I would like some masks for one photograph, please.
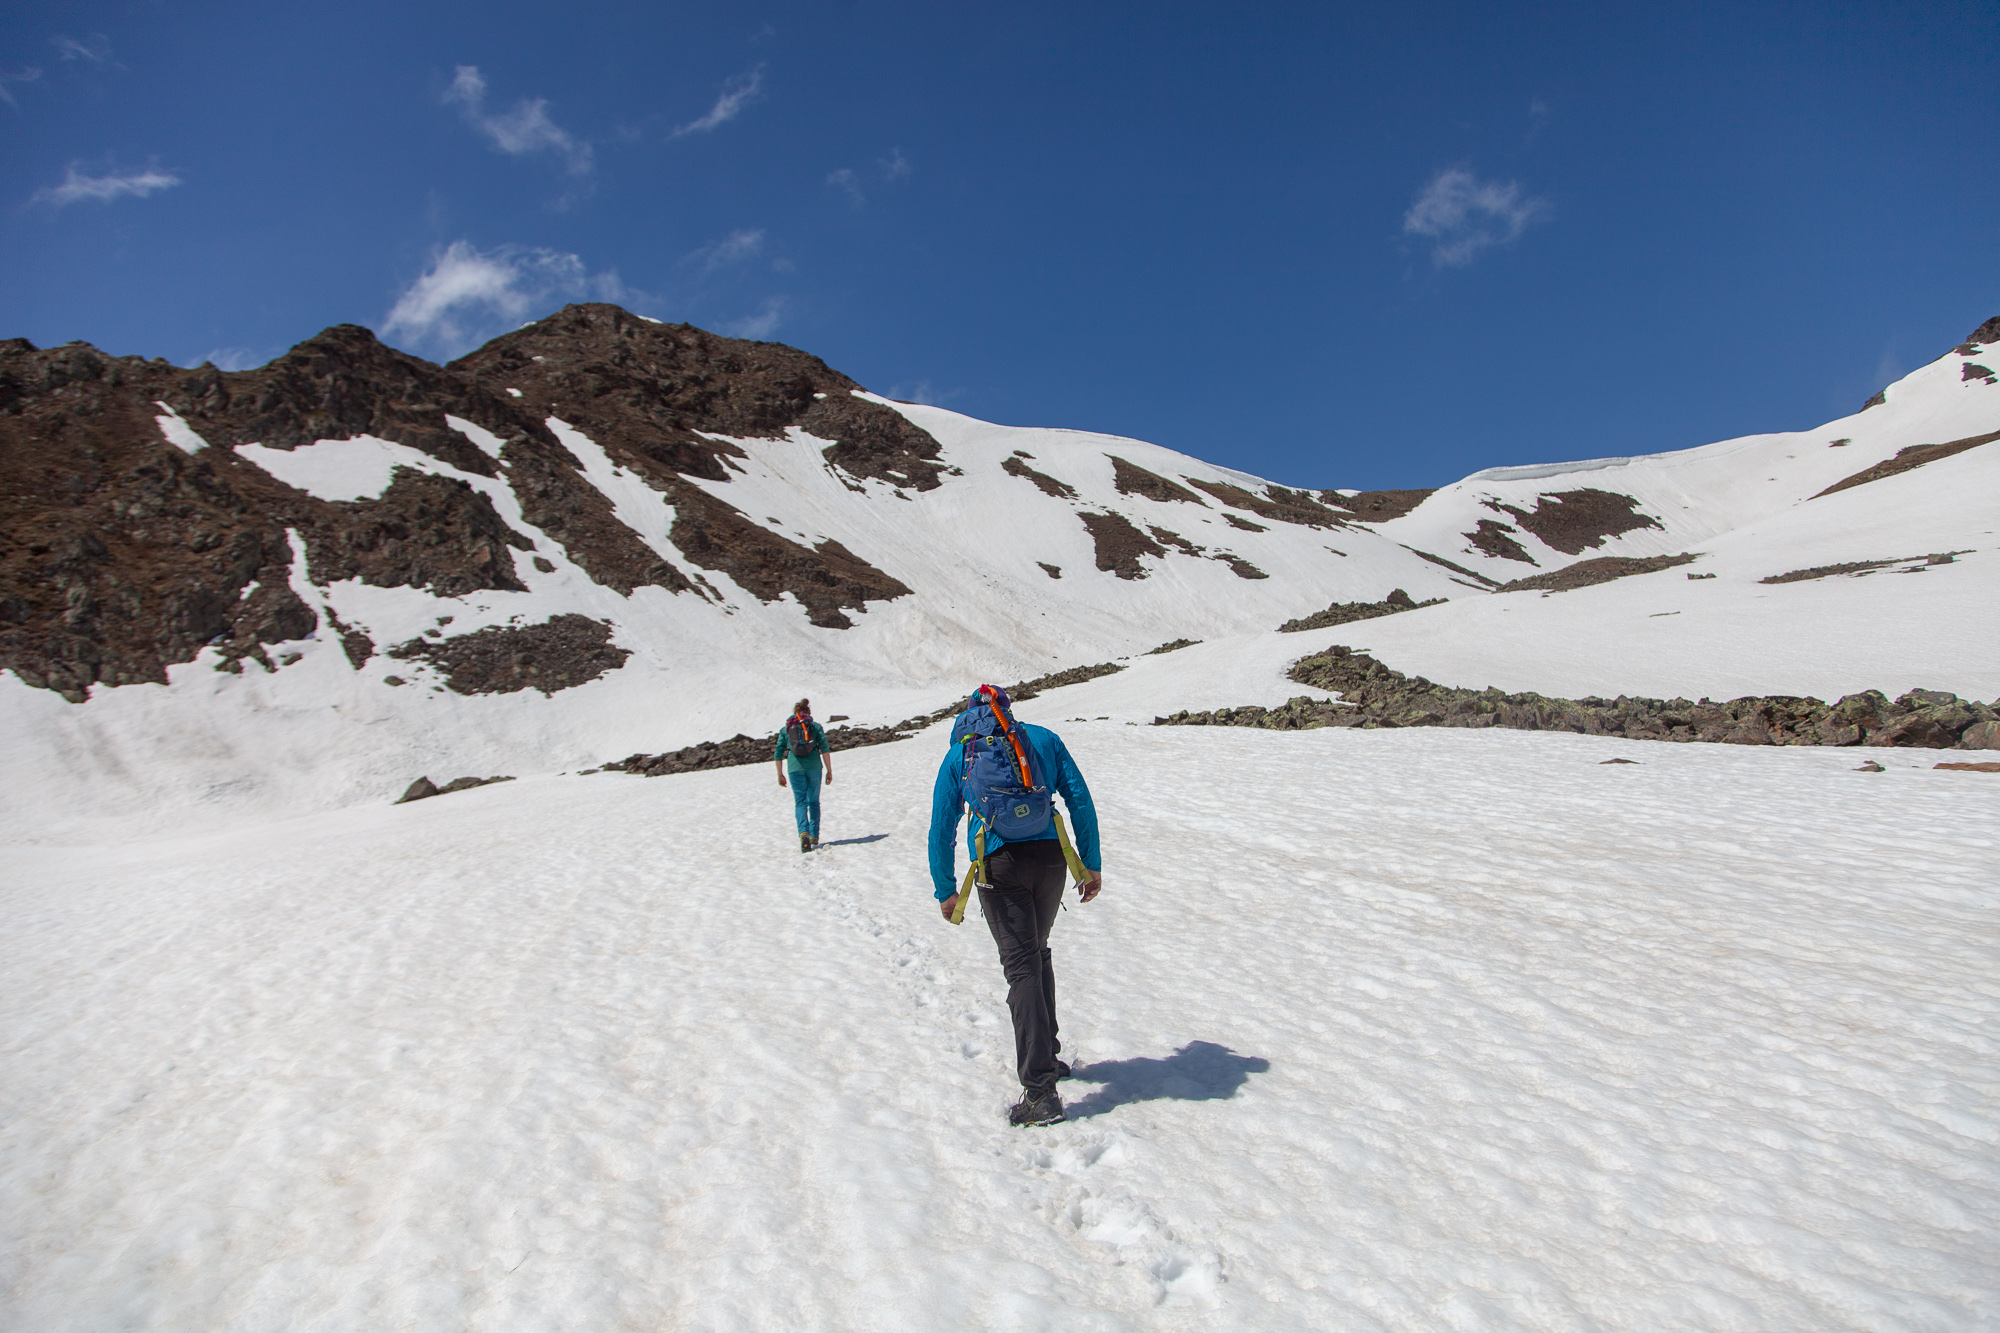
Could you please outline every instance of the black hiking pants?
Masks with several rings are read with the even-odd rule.
[[[989,883],[978,890],[983,912],[998,949],[1003,971],[1009,984],[1008,1001],[1014,1029],[1019,1080],[1025,1089],[1036,1094],[1053,1089],[1057,1080],[1056,1057],[1060,1048],[1051,950],[1048,941],[1066,882],[1066,862],[1056,839],[1009,843],[986,858]]]

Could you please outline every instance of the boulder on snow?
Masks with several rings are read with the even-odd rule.
[[[403,795],[394,803],[399,804],[428,798],[439,794],[439,788],[426,776],[421,776],[408,787]]]

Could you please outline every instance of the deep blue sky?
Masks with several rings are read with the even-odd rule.
[[[1010,423],[1081,427],[1141,437],[1294,485],[1436,485],[1483,466],[1664,450],[1760,430],[1803,428],[1852,410],[1885,381],[1943,352],[2000,307],[2000,11],[1994,4],[1432,5],[953,4],[55,3],[15,0],[0,19],[0,335],[230,365],[257,364],[330,323],[357,322],[439,360],[569,299],[611,295],[642,314],[801,345],[874,389]]]

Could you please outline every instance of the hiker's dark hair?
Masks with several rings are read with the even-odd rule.
[[[795,702],[794,709],[794,713],[809,710],[810,704],[808,699],[803,698]]]

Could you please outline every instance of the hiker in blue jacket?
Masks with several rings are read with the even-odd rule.
[[[1071,1072],[1060,1058],[1050,933],[1061,902],[1066,866],[1076,872],[1081,902],[1091,902],[1102,889],[1098,824],[1088,787],[1060,736],[1046,728],[1014,721],[1006,691],[982,684],[952,727],[952,742],[934,782],[928,854],[935,895],[946,921],[961,921],[967,896],[975,885],[1009,985],[1008,1002],[1015,1034],[1017,1073],[1024,1091],[1008,1117],[1017,1126],[1059,1122],[1065,1115],[1055,1084]],[[966,845],[974,866],[963,884],[955,883],[955,838],[962,808],[970,812]],[[1076,828],[1072,848],[1051,795],[1060,793]]]
[[[821,777],[829,785],[833,780],[831,757],[823,727],[812,719],[810,700],[800,699],[778,735],[774,748],[778,785],[791,788],[795,806],[795,819],[802,855],[811,851],[819,845]],[[816,756],[820,761],[819,766],[812,763]]]

